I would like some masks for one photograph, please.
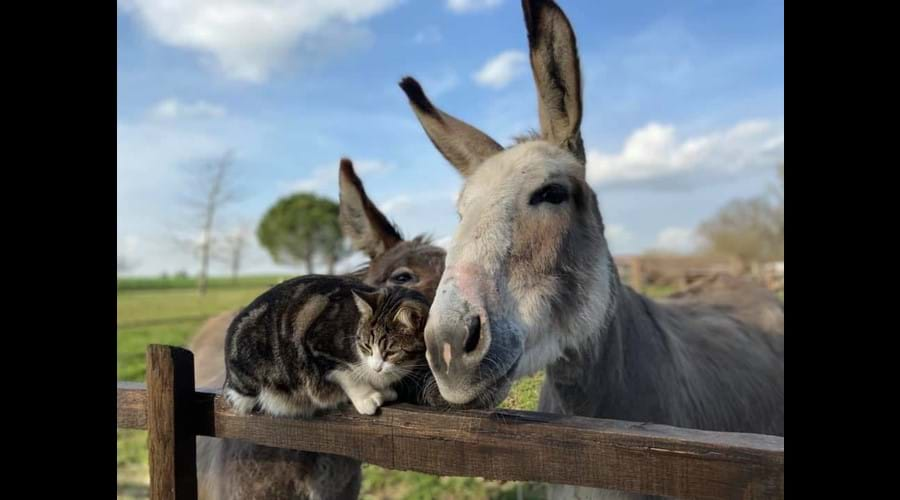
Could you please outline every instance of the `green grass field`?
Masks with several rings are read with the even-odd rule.
[[[182,289],[197,289],[197,278],[177,276],[162,278],[150,278],[134,277],[118,278],[117,283],[117,291],[134,291]],[[220,277],[213,277],[208,280],[208,288],[213,289],[244,287],[265,287],[279,282],[287,276],[247,276],[234,281],[230,278]]]

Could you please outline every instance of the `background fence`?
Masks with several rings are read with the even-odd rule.
[[[775,292],[784,292],[784,261],[750,265],[747,270],[734,258],[700,255],[650,255],[637,256],[629,255],[614,256],[621,279],[635,290],[644,291],[649,286],[653,286],[681,290],[699,280],[719,274],[750,277]]]

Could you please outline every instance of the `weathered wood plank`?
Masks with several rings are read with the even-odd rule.
[[[311,420],[281,419],[264,416],[236,416],[216,391],[205,389],[195,393],[195,430],[196,434],[246,440],[263,445],[345,455],[388,468],[454,476],[478,476],[493,479],[534,481],[590,486],[636,492],[692,498],[783,498],[784,442],[782,437],[692,430],[659,425],[505,410],[481,411],[444,411],[402,404],[383,407],[377,416],[361,416],[352,411],[333,412]]]
[[[196,438],[194,421],[195,409],[193,354],[188,350],[169,346],[151,345],[146,349],[147,375],[146,421],[148,429],[148,440],[150,475],[150,499],[155,500],[193,500],[197,499]]]
[[[146,408],[147,402],[146,387],[144,383],[124,382],[117,382],[117,427],[131,429],[147,429],[147,422]]]

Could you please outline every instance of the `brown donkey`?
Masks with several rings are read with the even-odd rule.
[[[699,429],[784,435],[784,358],[783,307],[772,294],[740,281],[724,288],[741,288],[743,292],[725,293],[712,287],[665,301],[652,301],[621,283],[607,245],[597,199],[585,176],[585,152],[581,136],[582,96],[579,62],[573,30],[560,8],[551,0],[522,0],[532,68],[538,91],[541,136],[527,138],[506,149],[482,132],[434,107],[416,81],[408,77],[400,83],[431,142],[466,179],[456,205],[461,219],[447,254],[446,265],[425,329],[428,361],[444,399],[457,404],[479,401],[497,404],[505,397],[513,380],[546,369],[539,409],[545,412],[664,424]],[[602,498],[625,496],[614,492],[555,486],[550,490],[556,498]]]
[[[264,447],[239,441],[199,437],[197,449],[200,498],[237,500],[266,499],[354,499],[358,496],[361,480],[361,463],[355,460],[338,456]],[[432,300],[443,270],[445,253],[443,249],[432,245],[423,236],[407,241],[369,199],[349,160],[342,160],[340,167],[340,219],[344,234],[352,240],[356,248],[366,253],[371,260],[368,265],[354,273],[363,281],[373,286],[396,285],[416,289]],[[227,329],[237,312],[227,312],[210,319],[191,342],[190,348],[194,353],[197,386],[221,388],[225,378],[224,343]]]

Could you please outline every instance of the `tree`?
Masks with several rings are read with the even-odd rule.
[[[201,263],[200,271],[198,275],[198,289],[201,294],[205,294],[207,289],[209,267],[214,241],[213,235],[217,217],[225,206],[235,201],[237,197],[233,185],[233,153],[229,150],[220,157],[190,168],[189,173],[191,177],[186,184],[190,187],[191,191],[185,200],[185,204],[192,210],[192,216],[196,218],[200,227],[200,234],[199,241],[192,242],[198,252]]]
[[[335,266],[338,260],[350,253],[349,247],[346,243],[342,232],[338,224],[333,224],[329,222],[320,228],[316,235],[316,246],[319,252],[326,264],[328,274],[334,274]]]
[[[781,162],[777,169],[777,174],[780,182],[772,188],[775,204],[775,212],[774,216],[777,230],[778,240],[781,244],[781,258],[783,261],[784,255],[784,184],[784,162]]]
[[[123,256],[117,256],[117,274],[127,272],[135,268],[137,264],[136,262],[130,260]]]
[[[778,184],[772,187],[773,195],[777,205],[783,208],[784,202],[784,162],[781,162],[777,168],[777,175],[779,180]]]
[[[257,236],[260,243],[277,263],[293,265],[300,263],[305,264],[307,273],[314,273],[314,262],[317,255],[323,258],[328,266],[328,273],[333,273],[335,263],[346,250],[338,219],[339,207],[334,201],[308,193],[299,193],[279,199],[263,217],[257,229]]]
[[[236,283],[241,266],[243,262],[244,250],[252,233],[248,225],[242,224],[225,233],[219,240],[221,248],[217,253],[217,257],[228,264],[231,271],[232,282]]]
[[[780,180],[780,188],[776,187],[774,201],[764,196],[731,201],[710,219],[700,225],[698,232],[705,241],[712,252],[737,257],[746,270],[753,263],[784,259],[784,191],[783,187],[784,169],[782,162],[777,170]]]

